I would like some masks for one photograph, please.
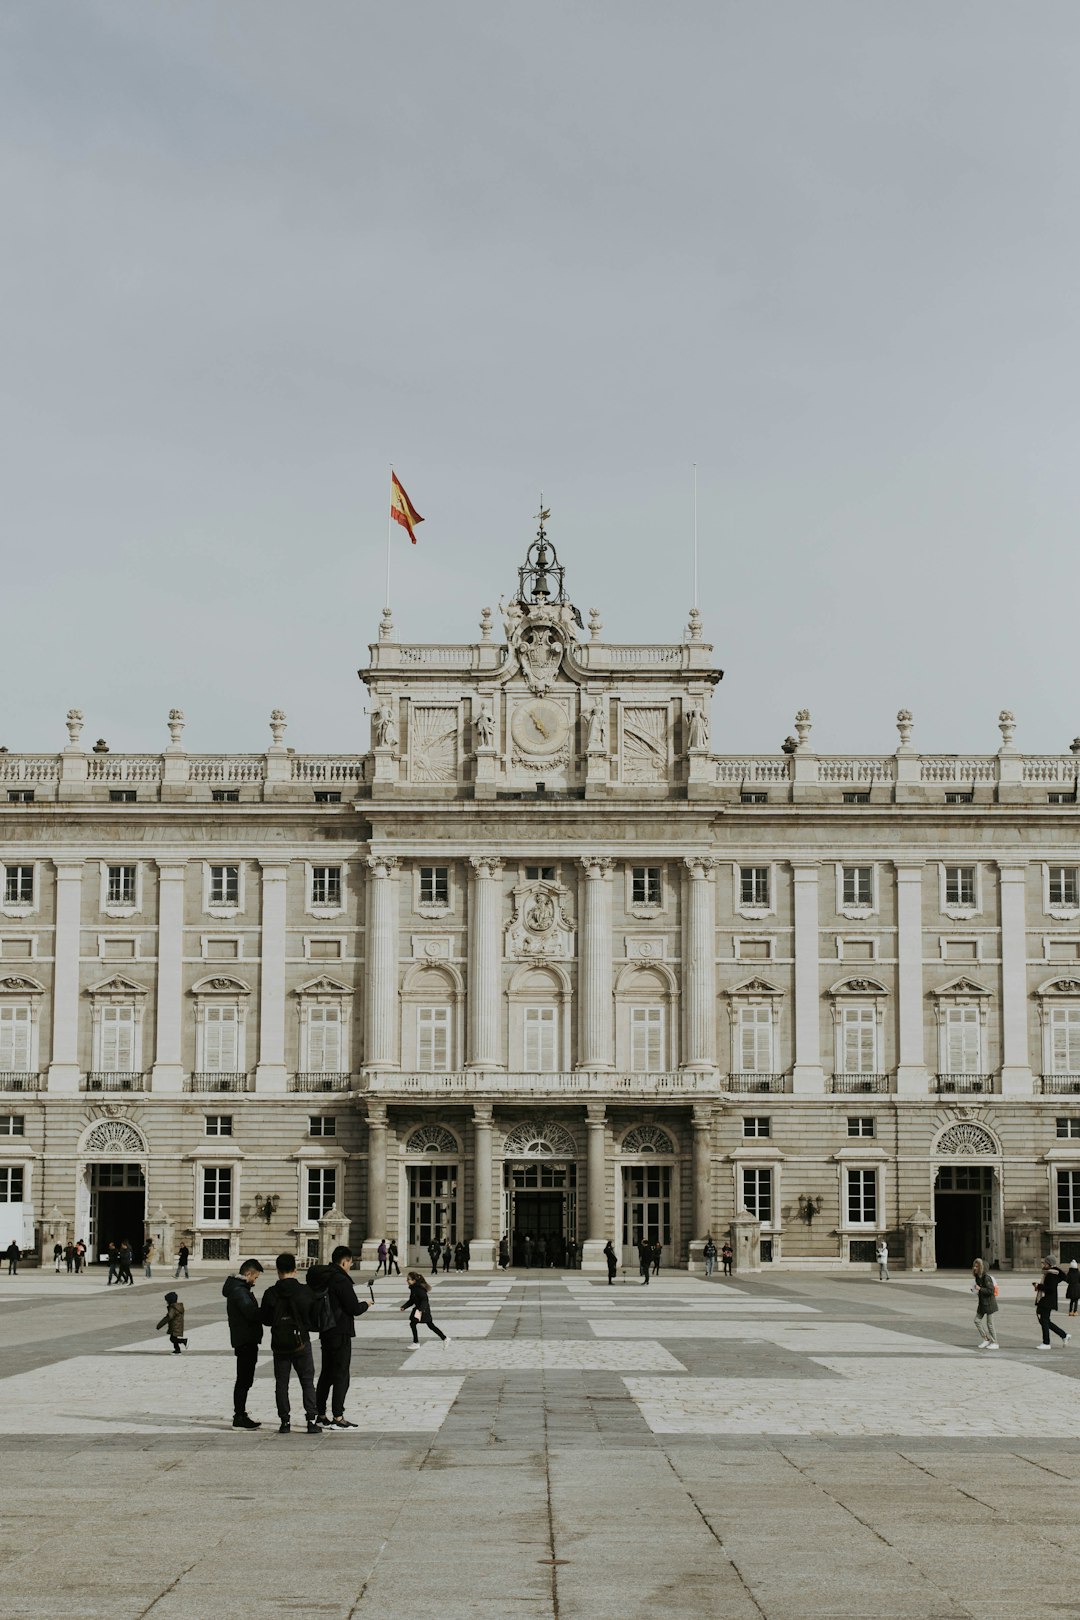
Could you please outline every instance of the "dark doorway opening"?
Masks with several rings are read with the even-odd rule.
[[[935,1246],[937,1266],[942,1269],[969,1269],[974,1259],[980,1256],[982,1249],[981,1195],[977,1193],[945,1193],[938,1190],[935,1194]]]
[[[563,1265],[565,1261],[564,1196],[561,1191],[516,1191],[514,1199],[514,1263],[518,1265],[537,1266]]]
[[[108,1243],[113,1242],[118,1248],[125,1239],[131,1245],[133,1260],[140,1261],[145,1232],[146,1197],[144,1172],[139,1164],[102,1164],[93,1166],[91,1173],[91,1262],[99,1262],[106,1253]]]

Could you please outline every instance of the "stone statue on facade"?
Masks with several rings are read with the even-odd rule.
[[[594,704],[590,714],[587,738],[587,752],[601,752],[607,750],[607,725],[605,707],[603,700],[597,700]]]
[[[494,719],[490,705],[484,702],[475,721],[476,740],[478,748],[487,749],[492,747],[494,743]]]
[[[392,706],[388,703],[380,706],[375,712],[374,718],[375,722],[376,746],[394,748],[398,745],[398,734]]]
[[[707,748],[709,740],[708,720],[704,710],[700,705],[692,705],[686,713],[688,744],[689,749]]]

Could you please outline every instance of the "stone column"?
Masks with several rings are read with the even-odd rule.
[[[582,1247],[581,1270],[605,1273],[606,1267],[603,1250],[608,1238],[614,1236],[607,1231],[606,1208],[606,1112],[604,1104],[589,1104],[586,1109],[587,1129],[587,1235]]]
[[[82,861],[55,861],[56,881],[52,1046],[48,1078],[48,1092],[78,1093],[81,1079],[79,1056],[79,1018]]]
[[[502,861],[496,857],[474,856],[469,859],[474,872],[469,937],[469,975],[468,994],[469,1068],[491,1070],[502,1067],[499,1024],[502,954],[500,932],[502,905],[501,873]]]
[[[581,937],[578,992],[579,1000],[578,1068],[608,1070],[613,1066],[613,1028],[612,885],[613,858],[586,856],[580,859],[584,874],[581,909]]]
[[[716,1004],[714,872],[715,862],[710,856],[689,856],[684,859],[689,875],[687,884],[683,974],[685,1017],[685,1042],[682,1068],[706,1073],[716,1068]]]
[[[897,885],[897,927],[899,1044],[897,1078],[897,1095],[926,1096],[928,1092],[928,1076],[925,1058],[922,917],[922,888],[923,866],[921,862],[899,863],[895,865]]]
[[[712,1138],[713,1108],[707,1105],[695,1105],[693,1109],[692,1187],[693,1229],[690,1240],[688,1271],[704,1274],[704,1246],[706,1236],[711,1232],[712,1216]]]
[[[286,891],[288,863],[261,860],[262,908],[259,1025],[259,1057],[256,1072],[256,1088],[258,1092],[283,1094],[287,1089],[284,1045],[285,1023]]]
[[[398,931],[397,858],[384,855],[371,855],[367,861],[371,874],[367,887],[365,959],[366,973],[365,1068],[377,1070],[396,1069],[398,1062]]]
[[[378,1265],[378,1244],[386,1234],[386,1169],[388,1120],[386,1103],[368,1101],[367,1219],[368,1235],[363,1244],[361,1263]]]
[[[156,1041],[151,1083],[154,1093],[179,1093],[183,1090],[184,1076],[182,1043],[183,993],[184,896],[186,862],[159,858],[157,862],[158,874],[158,893]]]
[[[470,1270],[492,1272],[495,1264],[495,1245],[492,1234],[492,1149],[493,1113],[491,1105],[477,1102],[473,1109],[474,1145],[474,1187],[473,1238],[470,1244]]]
[[[999,862],[1001,945],[1001,988],[1002,1052],[1001,1091],[1004,1096],[1031,1096],[1034,1089],[1030,1060],[1028,1021],[1026,922],[1025,894],[1027,871],[1026,864]]]
[[[818,889],[818,867],[816,863],[793,864],[795,965],[795,1057],[792,1085],[794,1094],[824,1094],[824,1074],[821,1059],[820,1030],[820,991]]]

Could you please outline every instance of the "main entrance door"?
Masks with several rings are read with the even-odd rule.
[[[428,1261],[427,1246],[432,1240],[453,1245],[457,1243],[457,1164],[436,1162],[408,1166],[409,1193],[408,1258],[411,1264],[424,1264]]]
[[[542,1162],[506,1163],[504,1167],[504,1226],[510,1235],[512,1263],[516,1266],[561,1266],[566,1264],[566,1243],[576,1240],[576,1164]]]
[[[94,1163],[90,1170],[90,1220],[89,1251],[92,1259],[97,1260],[105,1253],[107,1244],[112,1241],[118,1248],[122,1241],[127,1240],[136,1259],[140,1258],[145,1232],[146,1198],[144,1173],[141,1165],[130,1163]]]
[[[934,1199],[936,1265],[942,1269],[969,1269],[975,1257],[983,1257],[989,1266],[999,1258],[993,1252],[993,1168],[989,1166],[943,1165],[936,1176]]]

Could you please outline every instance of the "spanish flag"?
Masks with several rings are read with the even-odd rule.
[[[424,521],[415,508],[395,473],[391,471],[390,517],[406,529],[412,543],[416,544],[415,526]]]

